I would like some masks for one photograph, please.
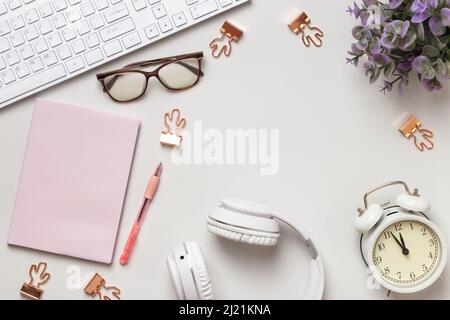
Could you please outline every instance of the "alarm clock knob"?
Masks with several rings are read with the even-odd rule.
[[[375,226],[382,216],[383,212],[383,210],[379,204],[370,204],[367,210],[365,211],[360,211],[361,214],[355,219],[354,225],[357,231],[361,233],[364,233],[368,231],[374,226]]]
[[[422,212],[427,212],[430,210],[431,206],[430,202],[425,198],[417,195],[401,194],[397,197],[396,201],[397,205],[407,210]]]

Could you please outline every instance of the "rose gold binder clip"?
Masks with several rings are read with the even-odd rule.
[[[311,26],[311,20],[306,13],[302,12],[293,22],[288,25],[291,30],[297,35],[301,33],[303,42],[306,47],[310,47],[311,43],[318,47],[322,47],[322,38],[324,35],[321,29],[317,27]],[[308,34],[306,33],[312,33],[313,37]],[[306,28],[307,32],[304,32]]]
[[[161,131],[160,140],[160,144],[173,147],[180,145],[182,141],[182,137],[180,133],[182,129],[186,126],[186,119],[181,117],[181,111],[177,108],[168,113],[165,113],[165,121],[164,119],[166,129]],[[174,123],[174,128],[172,127],[172,123]]]
[[[40,286],[47,282],[50,278],[50,274],[46,272],[47,267],[47,263],[43,262],[39,262],[36,266],[36,264],[31,265],[29,271],[30,280],[28,283],[24,283],[20,291],[21,295],[32,299],[37,300],[41,299],[41,297],[44,291]]]
[[[243,35],[243,31],[228,21],[225,21],[222,26],[220,30],[221,36],[216,38],[211,41],[209,45],[212,50],[212,56],[215,58],[219,58],[223,54],[228,57],[231,53],[232,49],[232,41],[237,43],[242,36]],[[225,38],[226,43],[222,45],[218,43],[224,41]]]
[[[399,130],[407,139],[412,139],[417,149],[422,152],[426,150],[430,150],[434,148],[434,143],[430,140],[434,136],[433,132],[427,129],[421,129],[421,121],[417,119],[414,115],[411,115],[402,125]],[[416,136],[417,132],[422,137],[424,141],[418,142],[418,137]]]
[[[97,273],[96,273],[89,283],[85,286],[84,290],[87,294],[93,297],[98,296],[100,300],[114,300],[120,300],[121,291],[118,287],[114,286],[107,286],[104,278]],[[109,290],[112,296],[112,297],[107,294],[106,295],[104,291],[102,294],[102,288],[108,293]]]

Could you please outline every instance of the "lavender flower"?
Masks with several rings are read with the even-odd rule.
[[[424,88],[429,91],[436,91],[442,89],[442,79],[450,79],[450,0],[391,0],[384,2],[373,0],[363,0],[359,3],[354,2],[352,6],[346,11],[361,22],[351,30],[355,41],[348,52],[351,57],[346,60],[357,67],[359,61],[363,60],[364,71],[370,83],[376,82],[380,76],[384,76],[382,92],[391,92],[394,85],[401,90],[408,85],[411,72],[417,74]]]

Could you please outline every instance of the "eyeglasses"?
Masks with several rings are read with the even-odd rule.
[[[97,79],[103,84],[103,91],[107,92],[112,99],[118,102],[127,102],[135,100],[143,96],[147,90],[148,82],[151,77],[156,77],[163,86],[170,90],[176,91],[188,89],[197,84],[200,78],[204,75],[201,69],[201,63],[203,56],[203,52],[193,53],[163,58],[138,62],[130,64],[121,69],[103,73],[97,74]],[[155,71],[148,72],[134,68],[139,68],[162,64]]]

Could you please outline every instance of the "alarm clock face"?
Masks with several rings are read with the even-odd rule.
[[[446,262],[446,257],[439,231],[435,228],[433,224],[424,219],[405,219],[401,220],[393,221],[381,230],[372,247],[371,260],[376,272],[378,280],[386,287],[391,290],[399,292],[415,292],[423,289],[430,285],[438,278],[442,271]]]

